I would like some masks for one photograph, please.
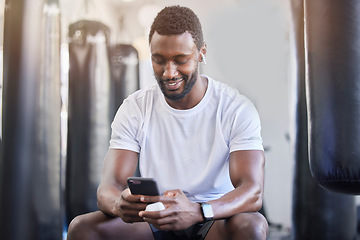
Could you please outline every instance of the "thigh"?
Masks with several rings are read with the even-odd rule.
[[[135,239],[154,240],[153,235],[150,227],[148,223],[144,222],[134,223],[131,224],[123,222],[121,218],[114,218],[106,215],[100,211],[90,213],[78,216],[72,221],[69,227],[68,236],[68,240],[83,239],[114,239],[119,240],[124,239],[128,240]]]
[[[209,231],[205,239],[206,240],[236,239],[243,239],[250,240],[248,239],[261,240],[265,240],[267,236],[268,230],[268,225],[267,221],[263,215],[257,212],[251,213],[241,213],[227,219],[214,221],[215,222]]]

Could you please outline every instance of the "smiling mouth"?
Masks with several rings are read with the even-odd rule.
[[[179,78],[177,79],[166,80],[162,81],[162,82],[167,89],[171,91],[177,90],[180,86],[182,83],[184,79],[185,78]]]

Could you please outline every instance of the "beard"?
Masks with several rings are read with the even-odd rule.
[[[184,78],[185,85],[183,91],[179,93],[172,92],[167,91],[165,88],[161,83],[163,82],[173,80],[171,79],[162,79],[159,77],[155,76],[156,79],[162,92],[167,99],[177,101],[183,99],[192,89],[197,80],[197,68],[190,76],[188,75],[182,76],[183,80]]]

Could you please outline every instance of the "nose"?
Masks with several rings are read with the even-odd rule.
[[[178,73],[176,64],[174,62],[170,61],[168,62],[167,62],[164,68],[163,77],[163,78],[167,79],[171,79],[177,76]]]

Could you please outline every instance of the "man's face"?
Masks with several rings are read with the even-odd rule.
[[[164,35],[159,35],[156,31],[152,38],[150,45],[152,64],[155,76],[162,91],[166,98],[170,100],[181,100],[191,91],[198,77],[198,51],[190,33],[186,32],[180,35],[172,35],[168,36]]]

